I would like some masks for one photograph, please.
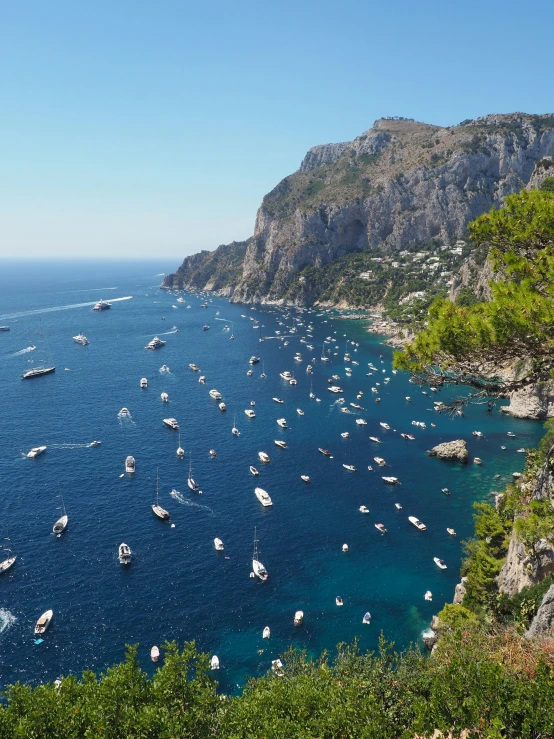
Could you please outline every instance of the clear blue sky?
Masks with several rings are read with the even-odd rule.
[[[311,145],[353,139],[381,116],[400,115],[445,126],[491,112],[554,112],[552,85],[554,62],[549,34],[554,24],[554,2],[539,0],[526,5],[510,0],[429,1],[309,0],[188,2],[184,0],[24,0],[1,4],[0,22],[0,256],[176,257],[250,236],[261,197],[296,168]]]

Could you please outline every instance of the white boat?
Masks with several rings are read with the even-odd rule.
[[[277,424],[282,428],[288,428],[286,420],[283,418],[279,419],[277,419]]]
[[[356,419],[356,424],[361,426],[365,426],[367,425],[367,421],[364,419],[358,418],[360,419]]]
[[[385,460],[382,458],[378,457],[374,457],[374,461],[380,466],[385,466],[386,464]]]
[[[86,337],[86,336],[81,333],[79,333],[79,334],[73,337],[74,342],[80,345],[87,345],[90,343]]]
[[[251,409],[245,409],[244,412],[247,417],[251,419],[255,418],[256,416],[255,412]]]
[[[148,386],[148,382],[147,378],[141,378],[140,382],[140,386],[142,389],[146,389]]]
[[[478,465],[480,465],[482,464],[482,460],[478,457],[475,457],[474,459],[474,463]]]
[[[118,556],[120,564],[126,565],[131,563],[131,557],[132,553],[130,547],[126,543],[122,543],[119,545]]]
[[[383,534],[387,533],[387,529],[385,528],[384,524],[380,523],[377,523],[373,525]]]
[[[201,369],[194,363],[190,363],[189,366],[190,369],[195,372],[197,372]]]
[[[356,471],[356,467],[354,465],[344,464],[344,462],[342,466],[346,469],[350,471]]]
[[[289,371],[285,371],[280,373],[280,377],[285,380],[289,382],[292,377],[292,375]]]
[[[384,422],[380,422],[380,426],[385,429],[388,430],[390,430],[390,426],[389,424]]]
[[[248,375],[246,376],[252,376],[253,374],[253,370],[251,369],[249,369],[246,374]]]
[[[1,562],[0,563],[0,575],[5,573],[7,571],[14,565],[17,558],[16,556],[13,556]]]
[[[249,469],[252,475],[257,476],[259,475],[259,472],[254,466],[250,465]]]
[[[359,511],[365,514],[369,514],[370,511],[369,510],[365,505],[363,505],[359,507]]]
[[[452,528],[449,527],[446,529],[448,533],[452,536],[456,536],[456,531]]]
[[[221,394],[218,390],[214,389],[213,389],[209,391],[209,393],[210,397],[215,400],[218,401],[222,399],[222,395]]]
[[[135,471],[135,461],[134,457],[128,455],[125,461],[125,469],[126,473],[134,473]]]
[[[448,567],[447,566],[443,560],[437,557],[434,557],[433,560],[438,567],[442,569],[446,569]]]
[[[411,402],[411,398],[410,396],[406,396],[405,399],[407,402]]]
[[[283,404],[284,402],[283,400],[276,397],[271,398],[277,403],[279,404]]]
[[[170,370],[168,366],[164,364],[159,368],[159,372],[170,372]]]
[[[154,662],[158,662],[159,660],[160,655],[160,651],[158,647],[154,645],[151,649],[150,652],[151,660]]]
[[[383,476],[382,478],[386,483],[395,485],[399,484],[399,482],[398,478],[390,476]]]
[[[35,636],[39,635],[44,634],[50,625],[53,617],[53,610],[49,610],[44,613],[41,616],[37,621],[35,626],[34,631]]]
[[[47,448],[46,446],[41,446],[33,448],[25,455],[29,458],[35,458],[45,452]]]
[[[101,300],[96,303],[92,309],[92,311],[99,312],[107,310],[111,308],[112,307],[110,303],[102,300]]]
[[[224,546],[223,541],[219,538],[215,537],[217,538],[214,538],[214,546],[217,551],[224,551]]]
[[[250,405],[251,407],[255,407],[256,404],[254,400],[253,399],[250,403]]]
[[[124,407],[118,412],[118,416],[121,417],[129,417],[131,414],[128,408]]]
[[[259,578],[263,581],[267,580],[268,576],[268,573],[266,569],[259,559],[259,556],[257,546],[256,529],[255,527],[254,542],[254,547],[252,563],[252,570],[255,576]]]
[[[215,458],[217,455],[216,451],[214,449],[210,449],[209,451],[209,455],[213,458]]]
[[[234,424],[232,428],[232,434],[236,436],[240,436],[240,432],[236,426],[236,416],[234,416]]]
[[[298,626],[302,625],[303,621],[304,615],[303,611],[299,610],[295,613],[294,618],[294,626]]]
[[[251,356],[249,360],[249,363],[252,365],[256,364],[260,362],[260,358],[255,356]]]
[[[370,436],[369,439],[374,442],[377,443],[383,443],[378,437]]]
[[[343,432],[340,434],[342,438],[349,438],[350,435],[349,432]]]
[[[95,440],[88,445],[91,447],[95,447],[101,445],[101,441]]]
[[[262,638],[266,639],[270,638],[270,630],[269,626],[266,626],[263,630]]]
[[[409,516],[408,519],[413,525],[421,531],[422,531],[426,530],[426,526],[414,516]]]
[[[260,487],[256,487],[254,491],[256,496],[265,508],[266,507],[272,506],[272,500],[268,493]]]
[[[199,490],[199,486],[196,482],[192,476],[192,459],[190,454],[189,467],[189,474],[187,480],[187,484],[189,488],[193,491],[197,491]]]
[[[160,348],[166,344],[166,341],[164,341],[160,339],[156,336],[146,345],[145,349],[154,350]]]
[[[184,458],[185,456],[185,452],[183,448],[181,447],[180,436],[180,430],[179,433],[179,438],[178,447],[176,451],[176,455],[180,458]]]
[[[338,596],[337,595],[335,601],[337,606],[343,606],[343,601],[342,597]]]
[[[213,655],[210,662],[212,671],[220,668],[219,657],[218,659],[217,655]]]
[[[512,438],[516,436],[517,435],[513,432],[507,432],[507,436]]]
[[[397,510],[402,510],[402,505],[398,503],[395,503],[395,506]]]
[[[226,405],[223,401],[221,402],[220,402],[218,406],[221,412],[222,410],[222,412],[226,411]]]
[[[159,471],[157,471],[156,490],[156,501],[151,507],[154,514],[160,519],[169,521],[170,517],[168,512],[159,505]]]
[[[198,381],[199,384],[205,384],[206,382],[206,378],[204,375],[200,375],[202,376],[199,376]]]
[[[287,447],[287,443],[281,440],[274,440],[274,444],[279,447],[283,449],[286,449]]]
[[[264,463],[268,463],[270,462],[270,458],[268,454],[262,451],[261,450],[258,454],[259,459]]]
[[[65,504],[62,495],[62,502],[63,514],[55,523],[52,530],[54,534],[60,537],[67,527],[68,523],[68,518],[65,507]]]
[[[165,418],[164,420],[163,418],[163,423],[167,426],[172,429],[177,430],[179,429],[179,425],[176,419],[174,418]]]
[[[169,402],[169,398],[168,393],[164,392],[162,392],[160,396],[163,403],[164,402]]]
[[[332,385],[328,387],[328,391],[333,392],[331,393],[338,394],[343,393],[343,391],[341,387],[334,385]]]
[[[305,415],[304,411],[300,409],[295,409],[297,410],[297,414],[301,416],[304,416]]]
[[[432,592],[428,590],[425,592],[424,599],[427,601],[432,601]]]
[[[344,552],[348,552],[349,550],[348,544],[344,543],[342,546],[342,551]]]
[[[366,624],[370,624],[371,620],[371,614],[368,612],[366,612],[363,617],[362,623],[368,625]]]
[[[271,667],[272,671],[275,675],[279,677],[283,677],[285,673],[284,672],[284,667],[282,661],[279,659],[274,659],[276,660],[272,660]]]
[[[300,478],[306,483],[310,483],[310,477],[307,475],[301,475]]]

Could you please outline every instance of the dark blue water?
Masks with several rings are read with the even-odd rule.
[[[525,461],[515,449],[534,445],[542,433],[541,424],[486,413],[483,407],[469,407],[464,418],[452,419],[432,411],[433,394],[426,396],[402,374],[391,374],[391,351],[357,323],[292,311],[286,320],[280,310],[231,305],[217,298],[204,310],[198,297],[186,296],[190,309],[157,286],[174,264],[151,263],[0,264],[0,325],[10,325],[10,333],[0,334],[0,510],[5,544],[19,556],[16,564],[0,581],[0,646],[2,683],[45,680],[87,668],[99,670],[123,657],[125,643],[140,643],[143,662],[150,669],[149,648],[167,639],[196,640],[201,649],[218,654],[222,666],[218,676],[227,691],[263,670],[291,643],[315,653],[358,636],[363,649],[375,647],[381,629],[402,647],[417,639],[433,614],[452,598],[462,554],[461,541],[472,534],[472,502],[489,498]],[[472,456],[482,457],[483,466],[444,463],[427,457],[424,451],[440,441],[465,438]],[[328,390],[327,377],[339,374],[347,406],[361,389],[367,427],[355,425],[356,414],[344,415]],[[276,337],[262,342],[251,318],[260,319],[263,336],[273,336],[300,321],[314,323],[312,352],[300,340],[308,328],[300,325],[286,348]],[[57,367],[55,374],[24,382],[19,375],[34,363],[45,345]],[[266,583],[250,578],[254,526],[260,540],[260,558],[271,575]],[[54,608],[54,620],[41,646],[34,646],[33,627],[39,614]],[[160,475],[160,503],[169,510],[174,529],[154,517],[151,511],[157,468]],[[306,365],[320,354],[325,336],[337,338],[331,363],[314,362],[314,375],[306,375]],[[178,435],[161,424],[168,415],[179,419],[186,461],[176,458]],[[51,527],[60,514],[62,491],[70,526],[62,538],[53,537]],[[188,457],[191,452],[202,497],[187,488]],[[134,552],[130,568],[117,562],[117,547],[124,540]],[[264,509],[253,494],[257,483],[272,495],[274,507]],[[94,301],[129,297],[102,313],[90,312]],[[360,346],[350,344],[352,379],[344,376],[345,335]],[[228,411],[223,414],[207,394],[212,387],[222,392]],[[268,378],[261,379],[262,363],[247,377],[250,355],[261,355]],[[47,453],[33,461],[23,456],[31,447],[47,444]],[[143,350],[156,333],[168,343],[157,352]],[[136,474],[123,476],[125,456],[136,457]],[[419,533],[406,519],[414,514],[427,524],[427,532]],[[285,369],[295,373],[299,384],[290,387],[278,375]],[[298,608],[305,612],[304,626],[295,629],[292,616]],[[381,480],[383,474],[398,476],[402,485],[392,488]],[[254,399],[257,418],[248,421],[243,411]],[[71,340],[81,330],[91,343],[80,347]],[[200,366],[206,385],[187,367],[191,361]],[[433,562],[434,555],[445,559],[449,569],[441,572]],[[128,406],[133,420],[120,421],[118,410]],[[260,449],[272,456],[269,466],[257,461]],[[372,461],[377,454],[390,465],[381,471]],[[213,550],[215,536],[224,540],[225,553]],[[416,441],[401,440],[399,431],[414,432]],[[379,373],[367,378],[368,361],[376,364]],[[281,431],[275,421],[284,416],[291,428]],[[331,449],[333,460],[318,454],[319,446]],[[383,522],[389,532],[383,537],[373,526]],[[371,611],[371,626],[362,626],[362,615]],[[224,322],[232,323],[236,339],[231,341]],[[289,444],[285,451],[273,445],[280,437]],[[370,389],[379,381],[380,405]],[[251,477],[249,464],[258,466],[260,478]],[[385,442],[377,447],[367,437],[377,435]],[[261,639],[265,625],[271,628],[271,640]],[[234,414],[241,436],[231,435]],[[425,421],[427,429],[412,427],[411,420]],[[138,387],[142,376],[150,381],[147,391]],[[378,422],[387,421],[395,431],[383,431]],[[356,464],[357,472],[344,470],[342,463]],[[486,434],[482,440],[471,436],[474,428]],[[432,604],[422,598],[428,588],[433,594]],[[342,609],[334,605],[337,594],[345,600]],[[447,526],[457,529],[456,539],[446,534]],[[169,405],[160,401],[162,391],[169,393]],[[312,477],[308,486],[299,479],[302,473]],[[103,441],[98,448],[87,446],[94,438]],[[363,503],[371,510],[368,516],[358,512]],[[309,397],[311,381],[319,403]],[[47,341],[40,344],[40,321]],[[36,351],[20,353],[33,343]],[[304,362],[292,360],[298,350]]]

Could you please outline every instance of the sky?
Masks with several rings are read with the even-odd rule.
[[[158,0],[97,0],[23,0],[0,5],[0,258],[127,258],[174,257],[177,265],[185,255],[251,236],[260,201],[281,179],[297,169],[306,151],[313,145],[350,140],[369,128],[377,117],[399,115],[444,126],[494,112],[552,113],[554,58],[547,36],[554,23],[554,2],[537,0],[526,5],[510,0],[440,0],[364,0],[282,0],[278,2]]]

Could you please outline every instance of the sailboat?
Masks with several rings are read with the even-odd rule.
[[[235,323],[231,322],[231,331],[230,340],[234,340],[235,339],[234,332],[234,324]]]
[[[257,543],[258,541],[256,537],[256,529],[255,527],[254,542],[254,547],[252,563],[252,568],[254,575],[258,577],[263,581],[267,580],[268,576],[268,573],[263,564],[259,561],[258,556]]]
[[[189,473],[187,483],[188,485],[191,490],[196,491],[199,489],[199,486],[195,481],[192,476],[192,458],[190,454]]]
[[[55,371],[56,367],[52,365],[47,367],[46,363],[44,359],[41,366],[34,367],[21,374],[22,379],[28,379],[52,373]],[[43,342],[42,322],[40,322],[40,334],[41,346]]]
[[[12,567],[15,563],[17,558],[15,555],[9,557],[1,562],[0,563],[0,575],[4,573]],[[10,549],[5,548],[5,552],[10,554],[12,553]],[[6,537],[6,540],[9,541],[9,537]]]
[[[53,527],[53,533],[59,537],[65,530],[68,524],[68,517],[66,513],[65,504],[64,505],[63,495],[62,498],[63,514],[56,522]]]
[[[310,388],[310,392],[309,396],[311,399],[315,398],[315,394],[313,392],[313,382],[311,382]]]
[[[262,364],[262,372],[259,377],[265,379],[267,376],[265,372],[265,366],[263,361]]]
[[[241,434],[236,426],[236,414],[234,417],[234,422],[232,430],[232,434],[236,436],[238,436]]]
[[[153,513],[159,518],[163,520],[169,520],[170,518],[169,513],[159,505],[159,470],[157,470],[156,493],[156,503],[151,506]]]
[[[329,360],[329,358],[325,356],[324,349],[324,344],[322,344],[322,348],[321,359],[322,362],[328,362]]]
[[[185,452],[183,448],[181,447],[180,436],[180,430],[179,433],[179,443],[178,447],[176,451],[176,455],[180,458],[184,458],[185,456]]]

